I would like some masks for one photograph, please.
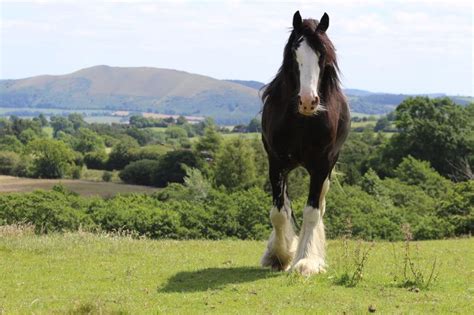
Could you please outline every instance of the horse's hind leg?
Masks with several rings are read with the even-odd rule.
[[[292,261],[296,250],[298,239],[294,232],[291,220],[292,213],[286,190],[287,172],[280,168],[270,161],[270,178],[273,194],[273,207],[270,212],[270,218],[272,223],[273,229],[268,242],[267,248],[261,259],[262,266],[271,268],[277,270],[288,270]]]
[[[326,169],[326,172],[311,172],[310,193],[307,205],[304,210],[303,215],[303,225],[300,234],[298,247],[292,268],[295,271],[307,276],[317,273],[325,272],[326,263],[325,262],[325,232],[324,228],[323,217],[325,210],[325,196],[329,188],[329,173]]]

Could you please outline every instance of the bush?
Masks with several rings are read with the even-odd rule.
[[[153,175],[159,165],[159,161],[149,160],[141,160],[132,162],[123,169],[119,174],[120,179],[125,182],[131,184],[148,185],[152,185],[153,181]]]
[[[0,174],[7,175],[16,175],[16,169],[20,161],[20,156],[17,154],[13,152],[6,152],[0,151]]]
[[[7,224],[24,223],[34,224],[36,233],[48,233],[58,231],[77,230],[79,226],[88,227],[93,226],[92,222],[90,221],[85,212],[86,199],[78,197],[65,191],[57,188],[58,191],[36,191],[32,193],[0,195],[0,220]]]
[[[112,178],[112,173],[108,171],[104,171],[102,176],[102,180],[105,182],[110,182]]]
[[[28,144],[28,150],[31,154],[33,158],[33,172],[36,177],[45,178],[62,178],[74,163],[75,154],[64,142],[50,139],[36,139]]]
[[[170,150],[166,147],[161,145],[149,145],[132,150],[131,153],[133,156],[133,160],[137,161],[140,160],[159,160],[161,156],[162,156],[167,152]]]
[[[229,190],[234,191],[242,189],[246,189],[256,184],[256,175],[254,151],[246,141],[242,138],[234,138],[225,143],[221,148],[216,157],[215,172],[215,182],[218,187],[223,186]]]
[[[186,175],[185,169],[183,165],[193,168],[202,169],[203,165],[202,160],[195,155],[192,151],[184,150],[178,150],[172,151],[166,153],[160,160],[152,175],[152,185],[159,187],[165,187],[169,183],[183,183]]]
[[[132,153],[134,149],[138,149],[138,144],[136,140],[128,136],[113,147],[108,160],[107,164],[109,170],[121,170],[127,165],[135,159]]]
[[[80,179],[81,177],[82,171],[82,167],[80,166],[75,166],[72,170],[71,178],[72,177],[74,179]]]
[[[84,162],[88,169],[104,169],[108,157],[104,149],[100,151],[88,152],[87,152],[84,157]]]

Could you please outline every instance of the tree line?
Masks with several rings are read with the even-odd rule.
[[[120,178],[127,183],[166,187],[153,195],[117,196],[128,208],[104,201],[103,211],[117,212],[114,216],[125,216],[132,221],[155,215],[153,211],[163,208],[174,213],[175,233],[153,237],[194,238],[217,238],[221,237],[260,238],[267,234],[270,227],[267,219],[270,206],[267,159],[259,138],[226,134],[209,119],[193,126],[185,121],[171,123],[157,130],[138,119],[128,125],[86,124],[80,116],[72,115],[43,121],[41,117],[30,120],[14,118],[0,120],[0,158],[11,163],[0,163],[0,172],[40,177],[72,176],[71,170],[86,167],[107,170],[120,170]],[[349,229],[353,235],[368,239],[402,239],[401,225],[408,224],[412,225],[415,239],[431,239],[471,234],[474,227],[473,209],[474,199],[474,186],[472,178],[474,105],[460,106],[447,99],[433,99],[419,97],[406,100],[387,118],[397,131],[388,136],[371,128],[351,133],[342,151],[328,198],[327,225],[329,237],[339,237]],[[6,201],[37,199],[47,193],[0,196],[0,222],[9,223],[22,219],[36,223],[28,209],[19,210]],[[304,169],[300,168],[290,174],[289,191],[295,213],[301,212],[307,195],[308,177]],[[84,210],[76,213],[81,218],[89,218],[90,199],[63,192],[48,192],[52,194],[60,193],[75,200],[75,204],[84,204]],[[218,226],[228,232],[220,234],[208,228],[217,222],[233,224],[246,232],[236,233],[234,228]],[[90,218],[91,227],[109,230],[119,227]],[[143,230],[135,226],[125,226],[148,236],[157,224],[148,222],[151,227]],[[202,231],[182,234],[175,232],[190,228],[191,222],[202,227]],[[244,222],[238,206],[248,205],[245,215],[252,219]],[[44,134],[44,126],[52,127],[52,139]],[[240,196],[237,204],[225,199],[229,196]],[[150,214],[140,214],[140,208],[150,208]],[[76,224],[57,229],[75,229]],[[189,213],[181,209],[188,209],[190,203],[194,209]],[[142,205],[135,200],[141,200],[150,206]],[[255,203],[254,196],[258,196],[259,203]]]

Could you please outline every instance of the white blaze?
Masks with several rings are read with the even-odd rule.
[[[303,102],[310,102],[318,95],[317,91],[320,72],[319,61],[319,56],[315,52],[308,44],[304,39],[296,50],[296,59],[298,63],[300,79],[300,90],[299,95]]]

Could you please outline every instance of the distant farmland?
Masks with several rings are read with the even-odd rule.
[[[89,196],[98,195],[103,197],[110,196],[120,193],[120,194],[141,192],[142,193],[151,193],[157,190],[156,188],[144,186],[115,183],[87,181],[83,180],[61,179],[39,179],[23,178],[8,176],[0,176],[0,193],[25,192],[30,192],[39,189],[50,190],[54,185],[61,184],[70,190],[83,196]]]

